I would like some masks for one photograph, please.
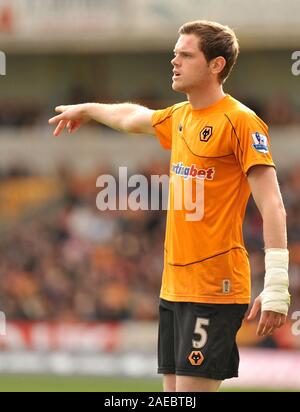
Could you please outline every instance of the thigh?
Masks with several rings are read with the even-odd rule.
[[[215,380],[201,377],[189,376],[176,376],[176,391],[179,392],[217,392],[222,382],[221,380]]]
[[[163,391],[166,392],[176,392],[176,375],[174,374],[164,374],[163,377]]]
[[[245,313],[247,309],[247,305],[230,304],[212,304],[190,303],[182,303],[175,306],[175,339],[176,375],[181,376],[196,376],[210,379],[218,381],[236,376],[238,376],[239,355],[236,343],[236,335],[241,325]]]

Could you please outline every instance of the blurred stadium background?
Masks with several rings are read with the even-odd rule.
[[[6,336],[0,336],[0,390],[65,390],[134,391],[161,390],[160,380],[156,376],[157,309],[163,258],[165,212],[133,211],[99,212],[96,208],[96,178],[102,174],[118,174],[118,166],[128,166],[130,173],[167,174],[169,153],[162,150],[154,138],[121,135],[95,123],[71,137],[67,135],[55,140],[47,121],[56,105],[93,101],[109,102],[134,101],[156,108],[165,107],[186,98],[172,92],[170,62],[178,28],[183,22],[202,17],[233,26],[240,40],[241,53],[236,67],[224,89],[249,106],[270,125],[272,147],[288,217],[292,304],[288,323],[271,337],[259,338],[255,335],[256,323],[245,323],[239,335],[241,354],[240,378],[226,382],[224,390],[300,390],[300,329],[291,315],[300,308],[300,77],[292,74],[292,52],[300,48],[300,4],[298,0],[240,2],[236,0],[107,0],[0,0],[0,50],[6,53],[6,75],[0,77],[0,309],[7,317]],[[253,296],[257,295],[263,287],[264,263],[261,220],[255,205],[250,201],[244,227],[245,239],[251,258]]]

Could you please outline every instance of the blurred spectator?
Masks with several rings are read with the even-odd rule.
[[[275,125],[284,126],[300,123],[300,118],[299,113],[292,101],[284,92],[279,95],[275,95],[270,99],[266,101],[259,101],[238,92],[234,91],[233,95],[239,100],[251,109],[269,125]],[[51,103],[44,102],[43,105],[28,101],[23,102],[5,101],[0,101],[0,126],[9,127],[30,127],[39,125],[44,126],[49,116],[49,107],[52,107]],[[104,103],[116,103],[115,97],[103,89],[101,89],[101,94],[97,94],[88,90],[84,85],[77,85],[70,89],[64,100],[70,104],[76,104],[88,101],[98,101]],[[177,96],[167,98],[146,88],[135,94],[130,100],[153,109],[158,109],[173,105],[179,101],[184,99]],[[92,122],[88,127],[101,127],[110,130],[103,125]]]
[[[262,116],[265,122],[269,124],[283,126],[292,124],[299,123],[300,118],[298,113],[292,102],[284,92],[279,95],[274,96],[271,100],[269,100],[264,109]]]
[[[2,231],[0,239],[0,296],[1,308],[9,319],[52,320],[116,320],[131,319],[148,320],[157,318],[157,307],[163,263],[163,252],[165,212],[155,211],[120,211],[98,212],[95,202],[97,192],[95,187],[96,175],[85,178],[78,178],[66,170],[61,170],[58,181],[63,187],[63,191],[51,192],[60,197],[54,202],[47,202],[31,216],[21,216]],[[291,312],[300,308],[300,168],[296,168],[287,173],[279,175],[280,182],[287,211],[290,255],[290,289],[292,296]],[[245,243],[250,253],[250,261],[252,272],[252,291],[254,297],[262,291],[264,274],[264,260],[261,217],[252,199],[250,199],[244,226]],[[17,177],[33,178],[27,169],[14,170],[2,175],[2,182],[8,182]],[[165,173],[167,168],[165,164],[156,164],[154,169]],[[150,178],[151,168],[140,172]]]

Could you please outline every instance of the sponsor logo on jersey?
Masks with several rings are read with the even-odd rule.
[[[182,163],[183,162],[179,162],[177,163],[172,163],[171,170],[171,171],[177,175],[184,177],[184,179],[195,178],[199,179],[212,180],[214,179],[215,169],[214,167],[209,167],[211,168],[205,169],[197,168],[195,164],[190,165],[192,166],[187,166]]]
[[[258,132],[254,132],[256,133],[252,133],[252,136],[254,143],[252,146],[254,147],[254,149],[261,153],[268,153],[268,142],[267,137],[263,135]]]

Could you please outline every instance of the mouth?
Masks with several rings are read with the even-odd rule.
[[[177,79],[180,75],[180,73],[176,71],[173,71],[173,75],[172,78],[173,80]]]

